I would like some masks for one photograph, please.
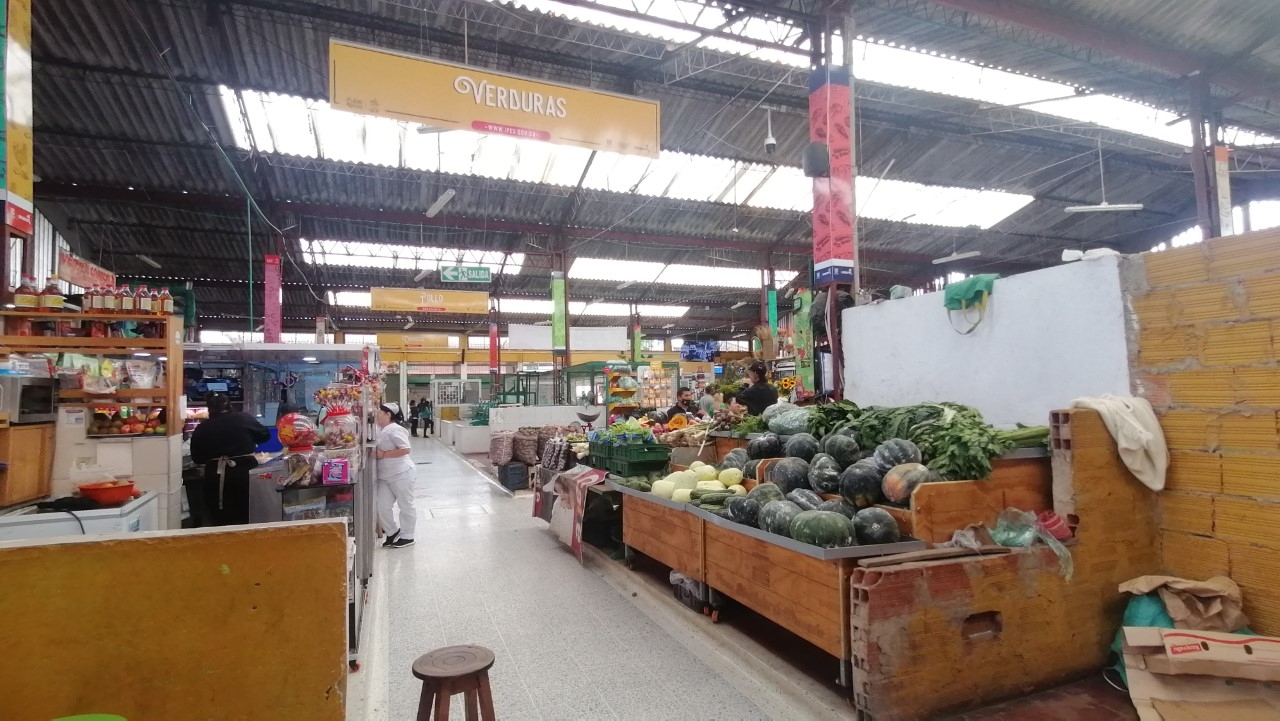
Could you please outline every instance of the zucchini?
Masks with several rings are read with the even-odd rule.
[[[720,492],[716,493],[707,493],[700,496],[699,500],[702,505],[707,506],[705,505],[723,506],[727,499],[736,496],[731,492]]]
[[[652,483],[645,481],[636,481],[631,487],[637,490],[644,492],[650,492],[652,487]]]

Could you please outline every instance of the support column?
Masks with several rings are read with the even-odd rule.
[[[501,383],[501,355],[499,329],[500,318],[496,299],[491,299],[490,303],[489,318],[489,362],[490,384],[490,400],[499,401],[499,387]]]
[[[1215,237],[1213,215],[1211,209],[1211,192],[1204,135],[1205,119],[1205,103],[1207,88],[1202,76],[1196,76],[1192,80],[1189,122],[1192,132],[1191,161],[1197,216],[1197,224],[1201,230],[1203,239],[1207,240]]]
[[[1217,215],[1217,229],[1219,236],[1227,236],[1234,235],[1238,230],[1235,228],[1230,180],[1229,155],[1230,151],[1226,146],[1214,144],[1213,149],[1213,175]]]
[[[552,273],[550,292],[552,303],[552,346],[553,382],[555,389],[555,404],[560,405],[576,403],[576,399],[569,399],[563,372],[568,363],[568,319],[566,277],[563,254],[557,253],[554,261],[556,269]]]
[[[263,334],[265,343],[281,343],[282,309],[281,256],[276,254],[266,254],[264,258]]]

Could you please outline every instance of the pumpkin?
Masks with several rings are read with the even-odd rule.
[[[896,466],[909,463],[922,463],[922,454],[918,447],[909,440],[899,439],[890,439],[880,444],[876,449],[873,457],[883,473]]]
[[[786,494],[785,499],[794,503],[803,510],[815,510],[824,500],[813,491],[807,488],[797,488]]]
[[[730,519],[741,524],[753,527],[757,525],[761,506],[757,501],[746,497],[734,497],[726,500],[724,504]]]
[[[667,428],[674,430],[682,429],[688,426],[688,420],[686,415],[679,414],[669,420],[667,424]]]
[[[812,489],[819,493],[839,493],[841,467],[834,458],[826,454],[819,453],[810,461],[809,484]]]
[[[825,501],[821,504],[815,510],[831,511],[840,513],[850,519],[854,518],[857,509],[849,503],[843,499]]]
[[[819,451],[819,444],[816,438],[810,434],[806,433],[799,433],[790,437],[786,442],[784,446],[784,457],[790,457],[801,458],[809,462]]]
[[[797,488],[808,488],[809,463],[800,458],[782,458],[768,467],[767,476],[770,481],[776,484],[785,494]]]
[[[790,538],[791,523],[795,516],[803,511],[793,502],[784,500],[770,502],[762,507],[759,516],[759,527],[765,531]]]
[[[748,461],[747,451],[743,448],[735,448],[727,452],[721,464],[722,469],[729,468],[743,469]]]
[[[822,452],[831,456],[839,465],[841,469],[846,468],[858,460],[860,449],[855,439],[851,436],[839,434],[833,434],[824,438],[822,445]]]
[[[748,492],[747,497],[758,502],[762,507],[773,501],[784,500],[784,495],[782,491],[776,484],[770,483],[760,483],[754,488]]]
[[[887,501],[896,505],[908,506],[913,491],[921,484],[938,480],[938,476],[923,465],[918,463],[905,463],[894,467],[884,476],[882,483],[882,491]]]
[[[791,520],[790,535],[794,540],[824,548],[838,548],[858,545],[854,522],[840,513],[818,510],[805,510],[795,515]]]
[[[858,512],[853,519],[853,523],[859,544],[871,544],[894,543],[902,539],[896,519],[887,511],[881,508],[868,508]]]
[[[783,457],[783,448],[781,440],[776,434],[770,433],[765,433],[758,437],[749,441],[747,448],[747,453],[749,458],[758,460],[762,459]]]
[[[843,471],[840,476],[840,496],[857,509],[869,508],[883,500],[882,481],[883,475],[875,464],[858,462]]]
[[[757,469],[761,462],[758,458],[754,460],[749,460],[745,465],[743,471],[743,475],[745,479],[757,480]]]

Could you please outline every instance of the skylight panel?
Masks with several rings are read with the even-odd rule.
[[[514,138],[500,135],[480,135],[476,147],[476,151],[472,159],[471,174],[489,178],[506,179],[513,173],[515,164],[518,158],[516,150],[519,141]]]
[[[219,86],[219,96],[224,112],[232,133],[233,141],[238,148],[251,148],[248,132],[239,108],[239,97],[236,91],[226,86]]]
[[[722,158],[671,153],[671,159],[661,158],[666,162],[680,163],[674,179],[665,196],[674,199],[708,201],[712,200],[726,184],[735,164],[727,158]]]
[[[523,298],[499,298],[498,303],[499,311],[504,314],[531,315],[541,315],[550,316],[553,310],[552,301],[548,299],[544,300]]]
[[[305,157],[317,157],[315,137],[311,127],[311,116],[307,101],[295,96],[272,93],[261,96],[261,105],[265,110],[276,152]]]
[[[661,305],[646,305],[642,304],[637,306],[637,311],[642,317],[667,318],[676,318],[685,316],[691,308],[687,306]]]
[[[542,182],[553,185],[564,187],[575,187],[590,156],[590,151],[586,149],[568,146],[558,146],[554,152],[552,159]]]
[[[413,246],[358,242],[301,239],[304,262],[332,266],[416,270],[438,270],[441,265],[483,265],[490,268],[492,272],[507,275],[518,275],[525,259],[524,253],[513,253],[503,262],[505,253],[498,251],[464,250],[429,246]]]
[[[445,142],[452,142],[454,137],[470,131],[426,132],[419,132],[419,126],[413,124],[404,135],[404,163],[406,168],[427,172],[437,172],[439,168],[439,157]],[[329,158],[327,150],[325,156]]]
[[[368,308],[371,306],[371,293],[358,291],[327,291],[327,300],[330,305],[349,307]]]
[[[248,122],[251,146],[264,153],[276,153],[276,147],[273,141],[273,131],[263,101],[265,97],[263,94],[251,91],[244,91],[244,112]]]
[[[556,153],[561,147],[550,143],[534,142],[517,143],[514,169],[508,178],[514,181],[530,183],[545,183],[544,179],[554,163]]]
[[[745,267],[736,268],[730,267],[717,267],[698,265],[672,264],[665,269],[658,279],[658,283],[674,285],[725,288],[761,288],[761,274],[758,269]]]
[[[584,257],[577,257],[570,268],[568,275],[569,279],[617,282],[652,283],[664,269],[664,263]]]
[[[325,158],[345,162],[363,162],[365,157],[363,145],[356,140],[364,134],[366,116],[333,109],[318,110],[313,113],[320,142],[321,151]]]
[[[400,151],[404,143],[405,125],[393,119],[369,116],[366,120],[363,132],[365,159],[361,162],[388,167],[400,167]]]
[[[638,184],[652,162],[658,162],[645,157],[605,152],[600,152],[595,158],[584,182],[584,186],[591,189],[625,193],[630,193]]]

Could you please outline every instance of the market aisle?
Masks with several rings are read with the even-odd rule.
[[[366,668],[372,685],[378,677],[387,679],[386,712],[366,721],[413,719],[421,686],[408,670],[416,656],[437,647],[471,642],[492,649],[498,660],[490,673],[498,718],[508,721],[524,719],[615,719],[766,719],[767,715],[732,689],[729,684],[588,568],[584,567],[549,534],[544,523],[531,517],[531,498],[510,499],[454,454],[433,440],[415,440],[419,521],[416,546],[392,551],[379,548],[376,569],[385,571],[384,639],[370,639]],[[452,717],[462,718],[460,696],[455,698]],[[384,674],[369,666],[385,658]]]

